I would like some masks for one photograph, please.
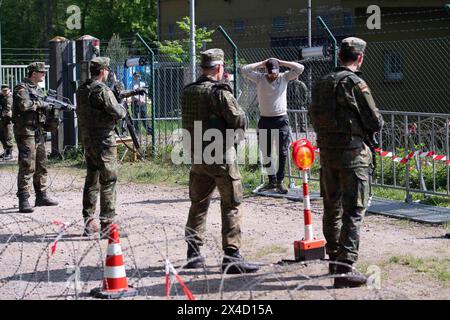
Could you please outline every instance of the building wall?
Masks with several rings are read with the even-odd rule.
[[[450,61],[447,54],[450,49],[450,40],[428,40],[436,38],[449,38],[449,16],[443,9],[448,0],[428,0],[424,2],[405,0],[313,0],[313,45],[321,45],[326,38],[325,33],[317,26],[316,17],[322,15],[339,40],[346,36],[353,35],[363,38],[369,43],[363,68],[364,77],[368,82],[381,109],[429,112],[450,113],[448,105],[450,98]],[[307,0],[294,1],[290,0],[196,0],[196,15],[197,25],[215,29],[220,24],[226,29],[241,50],[241,57],[247,48],[265,48],[289,46],[305,46],[307,38]],[[189,0],[160,0],[161,40],[177,39],[181,36],[177,27],[171,27],[173,32],[169,34],[169,27],[189,14]],[[368,6],[374,4],[380,5],[382,14],[381,30],[368,30],[366,23],[369,16],[366,11]],[[228,47],[221,35],[216,31],[211,46]],[[256,56],[256,49],[254,56],[245,57],[247,62],[259,61],[262,57]],[[264,51],[265,59],[271,54]],[[279,24],[274,23],[277,16]],[[295,60],[298,55],[289,59]],[[276,57],[284,57],[281,53]]]
[[[292,38],[306,38],[308,33],[307,14],[307,0],[294,1],[290,0],[247,0],[243,1],[231,0],[196,0],[196,25],[215,29],[221,24],[241,48],[265,48],[273,46],[274,42],[276,46],[283,45],[291,45],[293,41],[300,41]],[[180,37],[180,31],[176,26],[176,22],[189,15],[189,0],[160,0],[160,32],[162,40],[170,40]],[[351,20],[352,10],[343,8],[340,0],[313,0],[313,36],[323,39],[324,33],[318,26],[314,16],[323,15],[327,19],[333,19],[340,24],[344,24],[344,13],[347,21]],[[224,43],[220,35],[216,31],[214,39],[218,43]]]
[[[355,0],[342,0],[342,5],[354,8],[355,22],[354,26],[355,36],[362,38],[368,42],[365,61],[363,67],[365,77],[372,89],[377,103],[381,109],[426,112],[450,113],[448,103],[450,96],[450,83],[448,50],[450,50],[449,29],[450,16],[443,9],[448,0],[431,0],[423,2],[404,0],[375,1]],[[367,7],[372,4],[377,4],[381,9],[381,30],[368,30],[367,25]]]

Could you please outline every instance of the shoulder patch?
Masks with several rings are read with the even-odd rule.
[[[358,84],[358,85],[361,91],[364,92],[368,92],[370,91],[368,86],[366,82],[363,81]]]

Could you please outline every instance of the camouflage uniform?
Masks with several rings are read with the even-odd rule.
[[[12,112],[12,107],[13,103],[12,92],[6,95],[0,94],[0,141],[2,144],[4,151],[5,159],[8,154],[11,154],[13,146],[13,135]],[[8,85],[2,85],[1,89],[9,89]]]
[[[104,82],[97,80],[89,79],[79,87],[76,94],[78,106],[76,110],[81,131],[82,144],[85,150],[85,156],[87,168],[87,174],[83,194],[83,216],[85,220],[90,219],[94,216],[96,207],[98,193],[100,188],[100,218],[102,222],[111,223],[115,217],[116,199],[117,164],[117,155],[116,140],[114,130],[117,120],[124,118],[126,115],[126,110],[118,102],[110,88]],[[100,57],[92,59],[91,64],[98,64],[99,67],[109,67],[109,58]]]
[[[224,143],[223,156],[223,163],[207,164],[203,161],[196,161],[193,152],[192,157],[194,163],[190,172],[189,189],[191,204],[186,229],[186,238],[188,243],[192,242],[197,247],[203,245],[203,235],[205,231],[207,214],[213,193],[217,186],[221,199],[222,227],[222,245],[224,250],[229,249],[238,250],[241,245],[241,230],[242,212],[239,207],[243,198],[243,192],[239,168],[235,160],[227,164],[226,154],[228,150]],[[194,141],[194,122],[199,121],[202,125],[202,133],[209,129],[219,129],[225,138],[225,129],[245,129],[246,117],[233,95],[231,87],[225,83],[218,82],[206,76],[201,76],[196,82],[189,85],[184,89],[182,97],[182,125],[192,136],[192,153],[196,143],[202,143],[202,152],[209,142]],[[209,67],[213,61],[223,61],[223,51],[219,49],[212,49],[202,53],[202,67]]]
[[[44,195],[47,188],[47,155],[45,145],[45,131],[44,127],[46,119],[46,115],[45,108],[49,105],[44,102],[44,94],[41,88],[33,83],[30,79],[25,78],[22,82],[15,86],[13,92],[13,107],[12,118],[14,125],[14,133],[18,148],[19,156],[18,190],[17,194],[19,198],[23,197],[28,198],[30,193],[30,181],[33,177],[33,184],[37,197]],[[44,63],[33,63],[28,66],[29,72],[45,72],[45,67]]]
[[[309,112],[313,126],[317,134],[317,142],[320,149],[321,179],[321,192],[324,203],[323,231],[327,242],[326,249],[331,260],[345,261],[349,263],[356,262],[358,255],[360,227],[366,211],[369,192],[369,167],[372,162],[372,155],[370,149],[364,142],[366,137],[381,130],[383,121],[366,82],[360,78],[360,74],[344,67],[339,67],[332,73],[321,79],[313,89],[313,101]],[[348,38],[343,40],[341,50],[352,50],[363,53],[366,44],[363,40],[355,38]]]

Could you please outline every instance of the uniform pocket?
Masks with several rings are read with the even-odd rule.
[[[232,180],[233,198],[234,205],[236,206],[241,204],[243,200],[243,189],[242,185],[241,180]]]
[[[241,175],[240,173],[238,164],[229,164],[231,165],[227,165],[227,170],[229,175],[232,179],[233,180],[239,180],[241,179]]]
[[[358,193],[357,198],[357,207],[364,208],[366,208],[368,203],[369,195],[369,170],[366,166],[361,168],[356,168],[355,171],[354,170],[357,180],[357,185],[358,183],[357,190]]]

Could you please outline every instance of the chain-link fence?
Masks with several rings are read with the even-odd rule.
[[[376,103],[381,110],[416,112],[446,113],[450,112],[450,55],[450,38],[440,38],[438,39],[427,39],[369,43],[367,49],[363,66],[364,78],[368,83],[373,93]]]
[[[448,54],[450,47],[450,38],[399,41],[369,43],[367,49],[363,66],[364,78],[369,84],[378,106],[381,110],[437,113],[448,113],[450,97],[449,64]],[[305,65],[305,70],[298,80],[292,81],[288,87],[288,110],[307,110],[311,100],[310,93],[315,81],[332,70],[332,57],[316,58],[301,60],[301,47],[284,47],[280,48],[256,48],[239,50],[238,97],[239,103],[247,113],[251,130],[256,129],[259,113],[256,85],[242,76],[240,69],[243,65],[257,62],[273,57],[289,61],[297,61]],[[188,64],[174,61],[173,57],[158,53],[155,57],[154,77],[155,81],[155,97],[149,97],[146,102],[146,112],[133,113],[133,119],[145,129],[148,125],[154,108],[155,121],[153,130],[156,145],[160,150],[174,142],[173,132],[180,127],[181,120],[180,99],[183,88],[192,80]],[[141,73],[143,82],[150,88],[152,77],[152,68],[145,66],[124,68],[123,64],[127,57],[148,56],[148,52],[138,43],[134,43],[123,56],[118,56],[111,61],[117,70],[118,78],[122,80],[129,90],[132,86],[131,75],[137,71]],[[304,130],[305,115],[292,113],[291,120],[299,127],[293,128],[296,132]],[[225,48],[225,68],[231,75],[233,70],[232,53],[229,48]],[[149,131],[140,129],[138,133],[143,141],[149,141]],[[294,116],[298,117],[297,121],[293,121]]]

